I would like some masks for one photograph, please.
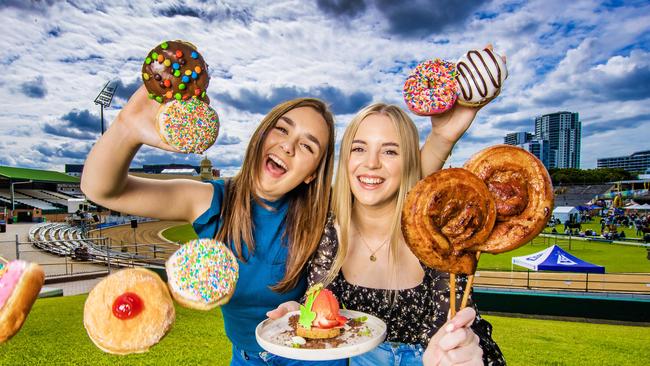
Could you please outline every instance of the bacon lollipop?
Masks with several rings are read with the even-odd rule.
[[[475,272],[477,260],[474,253],[469,250],[483,242],[488,238],[495,222],[496,214],[495,204],[484,182],[467,170],[459,168],[451,168],[438,171],[420,181],[409,191],[402,213],[402,228],[406,242],[416,257],[426,265],[441,271],[450,273],[451,309],[453,315],[455,308],[455,274],[471,275]]]
[[[542,162],[532,154],[521,148],[509,145],[496,145],[483,150],[475,154],[465,163],[464,167],[484,181],[496,205],[497,213],[495,226],[488,238],[482,243],[471,248],[476,254],[477,261],[482,251],[495,254],[516,249],[536,237],[544,228],[551,215],[554,202],[552,183],[548,173]],[[473,282],[474,277],[472,273],[468,278],[466,290],[461,305],[462,309],[467,303],[468,290]]]

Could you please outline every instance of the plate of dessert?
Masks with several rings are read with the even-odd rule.
[[[325,289],[320,285],[316,285],[308,290],[305,303],[300,305],[300,310],[287,313],[281,318],[273,320],[267,319],[258,324],[255,333],[258,344],[267,351],[279,356],[296,360],[317,361],[341,359],[356,356],[374,349],[385,339],[387,327],[381,319],[366,313],[339,308],[338,302],[330,290]]]

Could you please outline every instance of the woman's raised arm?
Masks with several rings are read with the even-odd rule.
[[[130,214],[169,220],[180,220],[192,222],[209,207],[213,190],[212,185],[184,179],[159,180],[135,177],[127,175],[129,166],[139,148],[144,144],[171,151],[177,151],[162,141],[158,134],[155,124],[155,120],[160,104],[148,98],[146,89],[142,86],[133,95],[107,131],[97,142],[90,152],[85,163],[81,181],[81,189],[91,201],[116,211]]]

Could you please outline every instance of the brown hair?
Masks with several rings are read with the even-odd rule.
[[[263,158],[263,143],[266,136],[275,126],[279,118],[291,110],[301,107],[310,107],[320,113],[326,122],[329,133],[327,146],[316,169],[317,177],[308,184],[301,183],[287,194],[289,206],[284,224],[286,229],[281,240],[289,245],[284,278],[270,288],[275,292],[287,292],[296,286],[307,261],[316,249],[326,222],[330,196],[334,157],[334,122],[332,113],[324,102],[313,98],[299,98],[279,104],[267,114],[251,137],[240,172],[227,185],[227,192],[222,203],[222,226],[216,236],[217,240],[232,244],[237,256],[242,261],[246,260],[242,254],[242,241],[246,245],[248,252],[252,254],[255,248],[252,223],[251,200],[261,203],[260,198],[255,195],[253,188],[257,186],[259,171]]]

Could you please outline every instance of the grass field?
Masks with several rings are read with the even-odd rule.
[[[228,365],[231,351],[230,344],[224,333],[221,315],[218,310],[207,312],[195,311],[177,307],[177,320],[169,334],[147,353],[127,356],[116,356],[103,353],[89,339],[83,327],[83,307],[86,295],[39,299],[34,306],[22,330],[14,338],[0,346],[0,365],[33,365],[37,364],[58,365],[169,365],[173,364],[196,365]],[[509,365],[640,365],[650,360],[650,332],[648,327],[596,324],[486,316],[494,327],[493,337],[500,346]]]
[[[195,232],[190,224],[186,224],[172,227],[167,229],[162,232],[162,236],[163,236],[169,240],[176,242],[184,243],[190,240],[199,238]]]
[[[594,217],[591,221],[587,223],[583,223],[581,226],[582,232],[589,229],[596,232],[597,234],[601,233],[600,217]],[[617,230],[620,234],[621,231],[625,232],[625,236],[628,238],[643,238],[642,234],[637,236],[636,232],[636,228],[631,228],[622,226],[618,226]],[[563,233],[565,228],[563,224],[555,225],[556,230],[560,233]],[[551,233],[550,227],[544,231]]]
[[[48,364],[49,365],[131,365],[135,364],[168,365],[174,364],[195,365],[204,364],[227,365],[230,359],[231,349],[223,329],[223,324],[220,312],[216,310],[208,312],[193,311],[177,306],[176,321],[172,329],[164,339],[147,353],[124,356],[109,355],[96,348],[87,335],[83,325],[83,307],[87,295],[38,299],[20,332],[6,344],[0,345],[0,365]]]
[[[612,244],[573,239],[573,240],[538,237],[531,243],[509,252],[495,255],[483,254],[479,260],[478,270],[494,270],[511,271],[511,257],[526,255],[540,251],[551,245],[556,244],[575,256],[591,263],[604,266],[607,273],[650,273],[650,262],[647,258],[647,251],[645,247],[617,244]],[[526,271],[523,267],[514,266],[514,270]]]

